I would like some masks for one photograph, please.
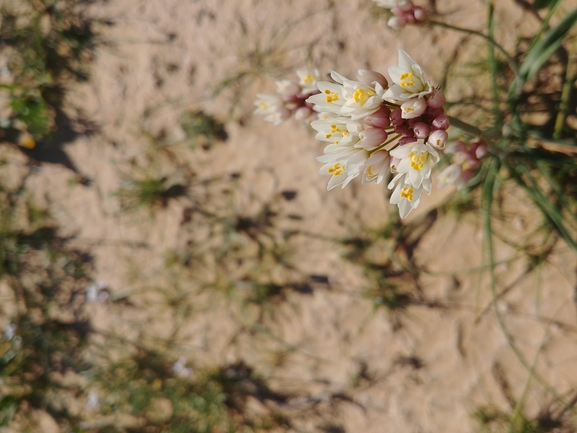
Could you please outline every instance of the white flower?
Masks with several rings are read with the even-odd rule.
[[[421,144],[416,142],[410,143],[397,147],[390,152],[391,156],[398,158],[401,160],[397,166],[398,174],[407,174],[408,181],[415,187],[419,188],[424,180],[429,179],[431,174],[432,168],[439,160],[438,152],[429,144]]]
[[[462,170],[460,166],[456,164],[451,164],[442,171],[437,175],[437,179],[439,180],[439,184],[441,188],[447,185],[452,184],[456,184],[460,178],[462,173]]]
[[[86,401],[88,407],[92,410],[97,410],[101,407],[100,406],[98,395],[98,391],[94,389],[92,390],[91,390],[87,396]]]
[[[318,81],[317,86],[321,93],[310,96],[306,101],[308,103],[314,104],[313,109],[318,112],[327,112],[339,114],[341,108],[345,102],[342,94],[343,88],[342,84],[337,84],[325,81]]]
[[[101,303],[105,301],[108,297],[108,293],[102,290],[106,289],[108,286],[107,282],[97,281],[92,283],[87,287],[86,292],[86,302],[94,302]]]
[[[281,80],[274,81],[277,87],[277,93],[283,96],[291,96],[300,93],[301,90],[299,85],[290,80],[285,79]]]
[[[384,88],[379,81],[374,81],[373,87],[358,81],[350,80],[334,71],[331,71],[331,77],[337,82],[343,85],[342,95],[345,101],[339,112],[341,115],[350,116],[352,120],[356,120],[361,119],[377,111],[382,103],[382,96],[384,92]]]
[[[327,190],[330,190],[341,184],[343,189],[348,183],[359,175],[364,169],[364,164],[368,157],[368,153],[363,149],[357,149],[351,146],[326,146],[324,155],[317,157],[317,161],[325,163],[318,172],[322,175],[330,175],[331,177],[327,186]]]
[[[391,78],[394,84],[386,91],[383,97],[385,99],[390,99],[396,101],[405,101],[412,98],[418,97],[422,97],[432,92],[433,88],[428,80],[426,80],[422,68],[404,51],[399,49],[399,57],[398,66],[393,66],[388,69]]]
[[[316,120],[311,123],[311,127],[317,131],[316,139],[334,144],[335,145],[341,144],[345,145],[354,144],[359,141],[359,133],[363,130],[363,126],[360,122],[356,122],[343,118],[338,117],[334,118],[329,118],[326,120]]]
[[[290,117],[290,111],[285,107],[281,98],[275,95],[263,94],[257,94],[258,99],[255,102],[256,108],[254,112],[256,114],[264,115],[265,116],[264,120],[273,123],[274,125],[278,125]]]
[[[390,160],[389,153],[385,150],[381,150],[374,153],[366,160],[365,164],[364,175],[362,179],[362,184],[374,181],[378,184],[382,181],[384,177],[389,170],[390,164]]]
[[[349,116],[353,120],[359,120],[373,113],[378,110],[382,103],[382,96],[384,93],[384,88],[379,81],[374,81],[374,85],[368,85],[358,81],[350,80],[334,71],[330,75],[337,84],[324,81],[318,82],[317,85],[321,93],[308,98],[306,102],[314,104],[314,110],[321,112],[327,111],[338,114],[342,116]]]
[[[418,117],[422,115],[426,111],[427,107],[427,102],[422,98],[413,98],[401,104],[401,117],[404,119],[409,119]]]
[[[185,367],[186,361],[184,357],[180,357],[173,365],[173,370],[177,376],[184,378],[188,378],[189,377],[193,374],[193,370],[191,368],[187,368]]]
[[[403,219],[414,209],[418,206],[423,190],[427,190],[430,194],[431,183],[430,179],[424,180],[420,187],[416,187],[409,181],[407,175],[398,173],[388,185],[388,189],[395,188],[390,199],[390,203],[398,206],[399,210],[400,216]]]
[[[299,80],[299,84],[302,89],[302,93],[311,93],[317,91],[317,82],[320,76],[318,69],[300,69],[296,71]]]
[[[4,338],[9,341],[13,339],[15,335],[16,330],[16,326],[13,324],[8,324],[4,329]]]

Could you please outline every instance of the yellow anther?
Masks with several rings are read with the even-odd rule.
[[[268,105],[265,102],[261,101],[260,100],[260,104],[261,108],[265,110],[268,109]]]
[[[414,189],[411,187],[404,186],[406,187],[403,187],[400,193],[400,195],[402,198],[406,198],[410,201],[414,200],[413,199],[413,198]]]
[[[410,159],[410,167],[416,170],[421,170],[428,159],[428,153],[416,154],[412,151],[409,155]]]
[[[332,134],[326,134],[325,137],[326,138],[328,139],[331,138]]]
[[[355,91],[353,95],[353,100],[357,103],[362,107],[366,102],[368,98],[376,94],[375,93],[374,91],[370,89],[366,91],[364,89],[360,88]]]
[[[327,95],[326,98],[326,102],[331,103],[340,99],[337,93],[336,92],[332,92],[328,89],[323,92]]]
[[[367,169],[366,174],[370,177],[371,177],[375,176],[372,171],[372,169],[371,171],[372,166],[371,166],[367,167]]]
[[[307,74],[303,79],[304,82],[307,83],[307,84],[312,82],[313,80],[314,82],[315,77],[309,74]]]
[[[414,85],[413,77],[413,73],[404,72],[406,73],[401,74],[400,79],[400,84],[399,82],[400,87],[405,88],[410,87]]]
[[[337,176],[341,174],[345,171],[345,166],[337,162],[331,167],[327,169],[327,172],[333,175],[333,176]]]

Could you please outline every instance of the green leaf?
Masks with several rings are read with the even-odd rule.
[[[559,2],[561,0],[535,0],[533,6],[537,9],[541,9],[551,7],[555,2]]]
[[[524,81],[531,79],[551,56],[561,45],[566,35],[571,28],[577,21],[577,8],[570,13],[555,27],[549,30],[531,49],[527,54],[519,69],[520,74]]]

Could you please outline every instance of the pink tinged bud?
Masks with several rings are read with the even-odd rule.
[[[394,129],[395,133],[405,135],[412,135],[412,133],[409,129],[409,126],[406,124],[403,124],[399,125],[395,125]]]
[[[433,94],[428,96],[430,97],[429,98],[427,102],[428,106],[434,109],[442,107],[445,102],[446,99],[443,93],[439,90],[435,90]],[[436,113],[438,115],[443,113]]]
[[[385,142],[388,136],[387,132],[382,129],[376,128],[369,128],[360,132],[359,135],[360,141],[354,146],[358,148],[363,148],[367,150],[371,150],[379,146]]]
[[[425,123],[421,122],[416,122],[413,127],[413,130],[415,137],[419,139],[423,139],[430,135],[430,126]]]
[[[403,17],[406,23],[409,24],[415,24],[416,22],[416,20],[412,12],[413,11],[406,11]]]
[[[397,173],[398,171],[398,166],[401,160],[400,159],[395,157],[391,157],[390,164],[390,168],[392,173]]]
[[[455,154],[459,152],[464,152],[466,149],[466,144],[459,140],[450,144],[450,145],[446,147],[445,152],[447,154]]]
[[[421,23],[427,20],[427,14],[424,9],[419,6],[415,6],[413,10],[413,14],[417,22]]]
[[[396,109],[392,111],[390,118],[391,118],[391,123],[394,125],[400,125],[404,123],[405,123],[405,121],[402,117],[402,112],[400,108],[396,108]]]
[[[473,157],[470,153],[466,152],[458,152],[454,154],[452,159],[453,163],[461,165],[464,165],[468,160],[473,159]]]
[[[380,128],[385,128],[390,126],[391,122],[390,115],[391,117],[391,112],[389,108],[382,104],[379,109],[362,120],[369,126]]]
[[[463,162],[462,166],[464,170],[473,170],[477,169],[480,164],[480,161],[477,159],[472,157],[471,159],[468,159]]]
[[[392,28],[396,30],[398,30],[402,28],[406,25],[406,21],[402,18],[397,16],[393,16],[387,21],[387,25]]]
[[[446,115],[442,114],[442,115],[437,116],[433,122],[433,127],[437,129],[446,130],[450,126],[450,122],[448,117]]]
[[[476,158],[480,160],[481,159],[488,153],[488,149],[487,145],[483,144],[480,144],[482,145],[479,145],[475,152],[475,154]]]
[[[466,185],[473,176],[474,174],[474,170],[468,170],[463,172],[457,184],[457,189],[460,190]]]
[[[409,100],[402,104],[401,108],[402,118],[405,119],[410,119],[415,118],[420,116],[424,113],[427,108],[427,102],[422,98],[414,98]]]
[[[404,144],[413,143],[415,142],[415,137],[413,136],[404,136],[399,139],[399,144],[404,145]]]
[[[380,84],[384,88],[388,88],[388,81],[383,75],[378,72],[370,70],[365,70],[359,69],[357,75],[357,77],[360,82],[369,86],[374,86],[375,82]]]
[[[432,132],[428,139],[428,143],[435,147],[439,149],[444,149],[448,138],[448,133],[444,130],[437,130]]]

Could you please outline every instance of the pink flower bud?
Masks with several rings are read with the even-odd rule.
[[[380,84],[384,88],[388,88],[388,81],[383,75],[378,72],[370,70],[365,70],[359,69],[357,75],[359,81],[366,85],[373,86],[375,82]]]
[[[446,147],[445,152],[447,154],[455,154],[459,152],[463,152],[467,149],[465,143],[459,140],[450,144],[450,145]]]
[[[463,172],[457,184],[457,189],[460,190],[464,187],[473,176],[474,174],[474,170],[468,170]]]
[[[378,128],[369,128],[360,132],[359,135],[360,141],[354,146],[358,148],[363,148],[367,150],[371,150],[377,147],[385,142],[388,136],[387,132],[382,129]]]
[[[399,144],[403,145],[406,144],[413,143],[415,142],[415,138],[414,136],[406,135],[408,136],[404,136],[399,139]]]
[[[472,158],[470,159],[468,159],[463,162],[462,166],[464,170],[474,170],[480,165],[480,161],[478,159]]]
[[[428,143],[435,147],[439,149],[444,149],[448,136],[447,132],[444,130],[437,130],[432,132],[428,139]]]
[[[375,112],[371,114],[364,119],[363,119],[366,125],[379,128],[385,128],[390,126],[391,122],[390,115],[391,117],[391,112],[389,108],[385,105],[381,105],[379,109]]]
[[[402,117],[402,112],[400,108],[397,108],[391,112],[391,123],[394,125],[400,125],[405,123],[405,121]]]
[[[446,115],[442,114],[442,115],[437,116],[433,122],[433,126],[437,129],[446,130],[450,126],[450,122],[448,117]]]
[[[463,165],[467,161],[471,159],[473,159],[473,157],[470,153],[466,152],[458,152],[453,155],[452,161],[456,164]]]
[[[415,135],[415,137],[419,139],[423,139],[427,137],[430,133],[431,131],[430,126],[425,123],[421,122],[416,122],[413,127],[413,131]]]
[[[407,124],[401,124],[399,125],[395,125],[394,129],[395,133],[405,135],[405,136],[411,134],[409,127]]]
[[[438,108],[442,107],[446,99],[442,91],[436,89],[432,94],[433,95],[429,95],[429,99],[427,101],[428,106],[432,108]]]

